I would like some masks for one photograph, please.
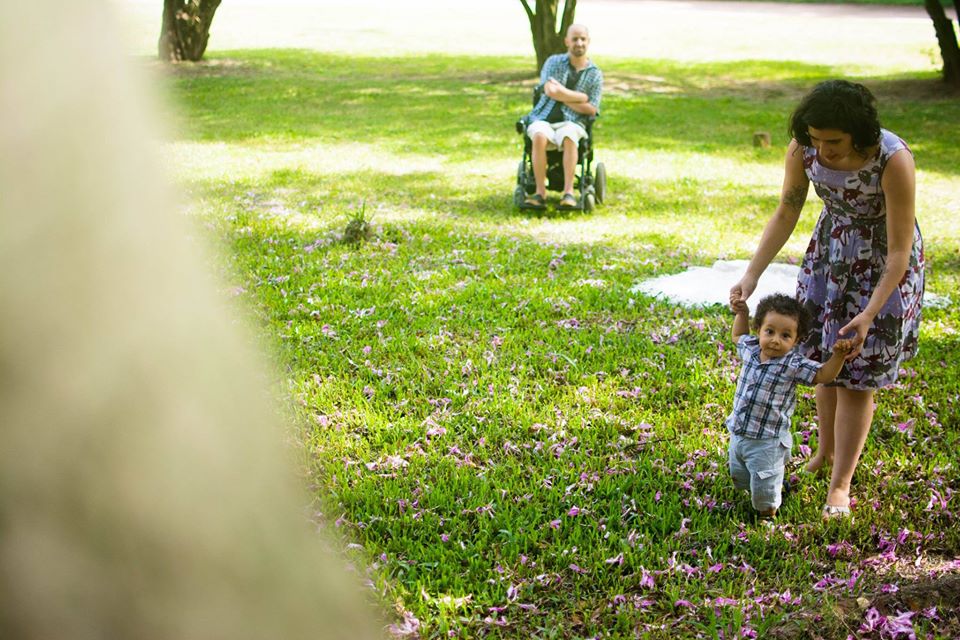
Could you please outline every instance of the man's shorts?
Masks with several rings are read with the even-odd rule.
[[[557,149],[562,147],[562,142],[564,138],[569,138],[573,141],[574,145],[578,144],[580,140],[587,137],[587,133],[585,129],[577,123],[567,121],[555,123],[551,123],[543,120],[537,120],[528,125],[526,132],[527,136],[532,140],[536,133],[542,133],[548,138],[547,149]]]
[[[729,469],[736,488],[749,490],[753,507],[758,511],[765,512],[779,507],[782,499],[781,493],[786,464],[790,462],[791,448],[785,444],[788,436],[757,439],[730,434],[729,455]]]

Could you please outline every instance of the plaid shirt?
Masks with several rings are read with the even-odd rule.
[[[603,76],[601,70],[589,61],[587,66],[581,71],[574,90],[588,95],[588,102],[598,109],[598,116],[602,92]],[[569,53],[551,55],[544,64],[540,76],[540,84],[541,88],[551,77],[566,86],[570,69],[569,58]],[[544,93],[533,109],[526,118],[527,123],[531,123],[538,120],[546,120],[556,102]],[[573,110],[563,103],[561,109],[564,115],[564,120],[575,122],[585,127],[589,117]]]
[[[726,421],[726,426],[731,433],[744,437],[756,439],[778,437],[785,433],[790,433],[792,415],[796,405],[795,388],[798,383],[811,385],[822,364],[799,355],[795,349],[783,356],[761,362],[759,340],[756,336],[742,335],[737,343],[737,351],[743,363],[735,394],[733,411]]]

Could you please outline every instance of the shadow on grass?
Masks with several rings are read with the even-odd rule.
[[[463,593],[464,584],[482,606],[505,601],[503,573],[530,584],[546,573],[557,576],[528,594],[547,612],[598,611],[597,625],[609,631],[625,619],[606,603],[615,594],[644,593],[643,574],[656,571],[657,602],[649,615],[671,616],[692,581],[682,569],[697,570],[708,594],[737,598],[786,589],[817,602],[810,577],[834,566],[816,519],[825,484],[791,498],[778,529],[770,533],[751,523],[747,495],[734,491],[723,469],[722,417],[731,402],[734,385],[717,343],[730,340],[726,310],[689,311],[638,296],[638,305],[628,302],[633,281],[658,269],[644,261],[653,253],[678,270],[685,259],[661,232],[642,237],[661,251],[618,253],[575,242],[559,247],[463,223],[466,216],[486,216],[494,225],[511,221],[493,191],[464,197],[450,177],[430,171],[399,176],[370,172],[347,178],[284,170],[249,184],[214,184],[236,211],[220,221],[233,243],[231,266],[241,272],[244,299],[257,306],[299,392],[297,409],[315,447],[311,465],[318,489],[336,496],[324,511],[340,515],[353,540],[382,555],[381,570],[404,593]],[[920,535],[937,526],[923,510],[932,477],[922,469],[901,467],[898,456],[907,455],[950,469],[948,452],[956,440],[956,372],[939,361],[955,362],[960,343],[946,336],[925,341],[914,366],[921,375],[880,399],[902,417],[879,411],[878,425],[893,443],[879,447],[875,433],[866,453],[889,463],[894,478],[866,478],[857,490],[866,498],[907,505],[908,513],[861,509],[857,518],[874,518],[878,530],[899,531],[906,523]],[[349,246],[330,237],[355,199],[309,199],[340,184],[354,193],[387,198],[393,211],[402,190],[420,206],[457,213],[385,223],[372,242]],[[871,550],[877,541],[869,521],[850,532],[852,545]],[[894,423],[916,416],[918,436],[908,451]],[[957,528],[944,526],[936,549],[957,550]],[[620,438],[636,439],[648,429],[654,438],[637,452]],[[407,452],[410,466],[392,472],[383,465]],[[442,436],[424,435],[429,416],[445,425]],[[285,224],[295,214],[320,222],[316,228]],[[705,570],[714,557],[728,565],[718,577]],[[942,427],[923,419],[923,411],[938,411]],[[760,569],[743,581],[736,576],[737,567]],[[536,452],[557,442],[568,447],[560,453]],[[573,561],[593,570],[587,577],[571,569]],[[943,431],[949,438],[927,442],[922,436]],[[604,278],[606,289],[583,284],[583,280]],[[533,636],[512,627],[503,637]],[[924,404],[902,399],[922,392]],[[809,400],[799,415],[812,416]],[[623,191],[644,185],[621,183]]]
[[[536,81],[526,59],[428,55],[393,58],[344,57],[299,50],[246,50],[213,55],[206,62],[176,66],[171,72],[173,91],[183,111],[187,139],[257,144],[367,142],[397,153],[439,154],[455,160],[500,156],[515,145],[514,121],[529,109],[529,90]],[[840,74],[829,66],[770,61],[752,61],[700,64],[645,60],[605,62],[606,92],[597,129],[603,145],[610,149],[695,151],[725,155],[744,153],[755,130],[772,132],[775,148],[787,144],[786,119],[800,96],[816,82]],[[954,175],[960,172],[960,161],[953,141],[960,137],[960,99],[935,76],[902,76],[858,78],[877,92],[884,124],[903,137],[921,153],[920,163],[924,168]]]
[[[588,232],[594,242],[606,235],[621,237],[634,245],[644,236],[656,234],[655,246],[687,248],[707,235],[740,234],[754,236],[776,204],[776,197],[731,187],[723,188],[687,179],[679,187],[674,180],[655,181],[621,177],[616,180],[617,193],[593,212],[556,210],[559,194],[548,193],[548,208],[543,211],[524,210],[514,206],[512,174],[485,176],[481,185],[452,173],[429,171],[395,174],[368,170],[349,173],[324,174],[298,169],[281,169],[253,179],[207,182],[203,188],[218,198],[263,215],[309,221],[315,228],[345,224],[348,213],[362,204],[375,221],[402,221],[442,215],[492,228],[505,224],[523,224],[527,221],[572,223],[569,242],[588,241],[574,234]],[[812,215],[805,217],[800,229],[812,223]],[[737,210],[736,217],[721,214]],[[701,197],[709,186],[710,198]]]

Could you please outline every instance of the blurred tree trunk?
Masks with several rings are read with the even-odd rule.
[[[158,44],[158,57],[166,61],[201,60],[208,44],[210,25],[221,0],[164,0],[161,32]]]
[[[564,4],[559,27],[557,23],[559,0],[534,0],[534,8],[531,7],[527,0],[520,0],[529,19],[532,36],[537,59],[537,71],[540,71],[545,61],[550,55],[566,51],[564,40],[565,33],[574,20],[577,0],[564,0]]]
[[[947,16],[944,10],[940,0],[924,0],[925,9],[933,22],[943,62],[942,74],[944,81],[960,89],[960,49],[957,37],[953,24]],[[954,0],[954,5],[958,15],[958,22],[960,22],[960,0]]]

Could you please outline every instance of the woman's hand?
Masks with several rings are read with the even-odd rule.
[[[869,329],[872,325],[873,321],[873,317],[866,313],[861,312],[848,323],[839,330],[839,338],[848,339],[853,342],[853,347],[847,355],[845,360],[849,361],[855,358],[860,352]]]
[[[757,282],[757,278],[749,274],[745,274],[741,278],[730,290],[730,308],[735,314],[738,310],[734,303],[736,299],[742,302],[746,301],[756,288]]]

